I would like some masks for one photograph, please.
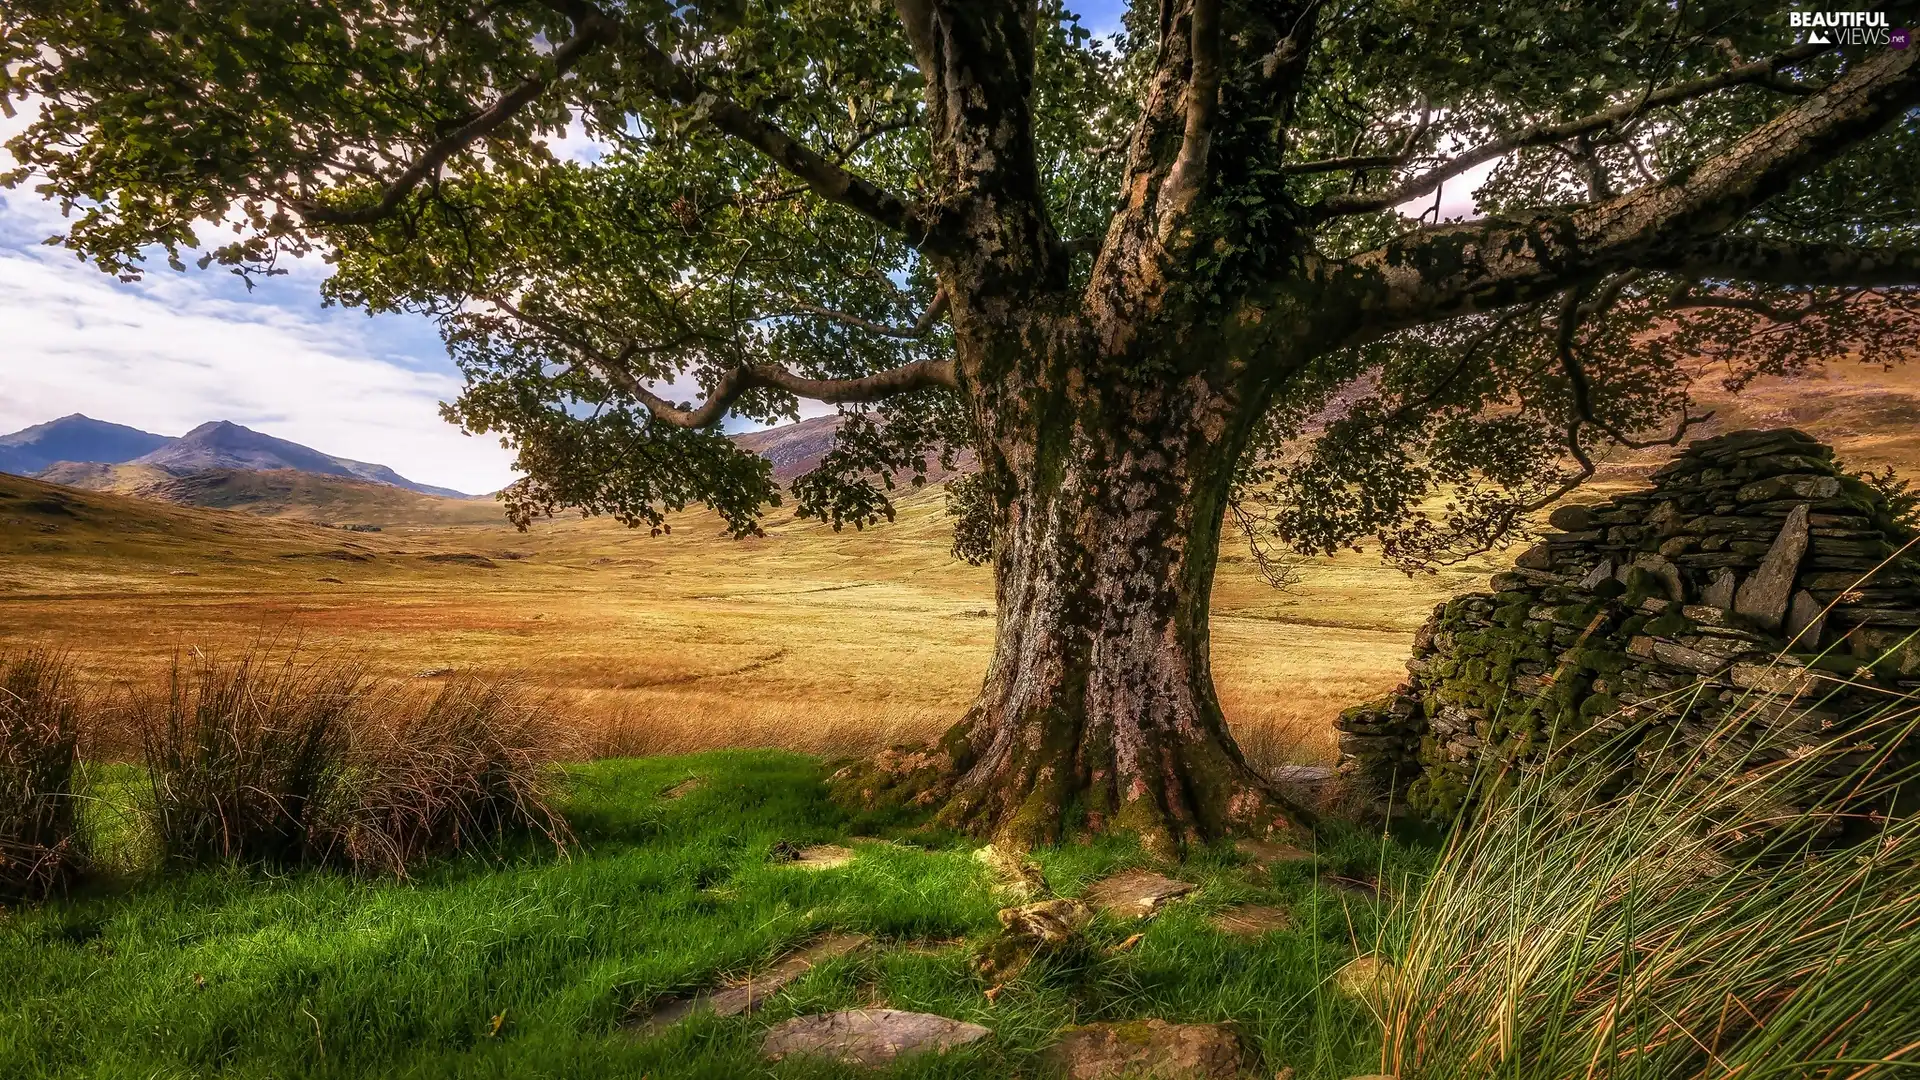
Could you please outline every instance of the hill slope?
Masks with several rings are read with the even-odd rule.
[[[420,493],[377,481],[287,469],[258,470],[217,468],[178,474],[156,465],[133,462],[116,465],[63,462],[41,473],[38,479],[82,490],[109,492],[184,506],[243,511],[254,515],[325,524],[406,525],[489,525],[504,522],[502,509],[493,500],[449,497]]]
[[[96,420],[78,413],[0,436],[0,472],[23,476],[33,475],[58,462],[117,463],[128,461],[159,449],[173,440],[167,437],[127,426]]]
[[[260,471],[290,469],[314,474],[353,478],[390,485],[423,494],[455,498],[467,498],[463,492],[412,482],[385,466],[328,455],[297,443],[274,437],[225,420],[200,425],[180,438],[133,460],[133,464],[154,465],[179,475],[215,469]]]

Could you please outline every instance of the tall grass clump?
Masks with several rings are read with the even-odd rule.
[[[176,656],[164,694],[137,698],[131,714],[148,769],[153,836],[162,861],[169,864],[200,865],[228,859],[281,866],[317,861],[327,850],[327,825],[344,781],[352,720],[368,696],[368,684],[348,666],[301,662],[291,654],[277,659],[256,649],[229,663],[198,654],[191,661]]]
[[[1758,699],[1704,742],[1683,746],[1636,729],[1572,761],[1526,776],[1459,826],[1428,886],[1399,913],[1382,951],[1399,954],[1398,971],[1383,1002],[1383,1069],[1403,1079],[1599,1077],[1629,1079],[1912,1076],[1920,1066],[1920,820],[1895,810],[1916,779],[1883,749],[1913,736],[1920,700],[1888,696],[1884,707],[1823,733],[1820,723],[1755,722],[1780,716],[1780,704]],[[1636,782],[1621,789],[1623,760]]]
[[[432,696],[402,695],[388,700],[357,732],[349,759],[352,795],[337,838],[346,857],[357,866],[399,874],[423,859],[496,844],[514,834],[540,836],[564,850],[572,836],[553,804],[556,767],[571,741],[549,711],[513,685],[468,680],[447,685]]]
[[[232,662],[176,660],[166,694],[137,701],[132,712],[150,776],[152,832],[164,864],[199,865],[228,860],[277,866],[330,865],[397,874],[426,859],[475,849],[529,831],[564,847],[571,836],[552,804],[555,764],[566,745],[559,724],[512,687],[466,680],[429,695],[378,688],[343,661],[306,662],[253,651]]]
[[[71,669],[62,657],[41,649],[0,657],[0,901],[38,899],[65,889],[86,862],[75,798],[78,738],[86,706],[74,684]]]

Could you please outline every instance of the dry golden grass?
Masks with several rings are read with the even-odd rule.
[[[561,705],[602,753],[651,753],[761,744],[834,754],[935,736],[962,713],[984,672],[993,631],[991,574],[948,557],[948,522],[937,490],[909,497],[894,526],[837,534],[812,522],[774,521],[765,538],[731,541],[706,514],[681,515],[671,535],[656,538],[603,521],[557,520],[520,535],[504,525],[395,528],[376,534],[349,533],[219,511],[189,509],[0,478],[0,501],[0,640],[63,646],[95,678],[136,685],[161,678],[176,650],[195,646],[229,654],[262,639],[354,656],[374,678],[402,680],[428,669],[531,679]],[[1435,601],[1476,579],[1468,569],[1413,583],[1358,554],[1322,561],[1296,593],[1277,593],[1255,580],[1237,549],[1227,551],[1217,587],[1213,653],[1223,700],[1240,735],[1267,758],[1328,760],[1335,712],[1397,684],[1410,635]],[[493,566],[428,557],[476,554]]]
[[[949,529],[938,490],[908,497],[895,524],[857,534],[776,516],[763,539],[731,541],[708,514],[679,515],[671,535],[655,538],[605,521],[557,520],[520,535],[503,524],[392,525],[379,533],[352,533],[230,511],[192,509],[0,477],[0,644],[42,643],[65,649],[94,678],[134,684],[162,677],[175,651],[192,645],[231,653],[264,638],[355,656],[376,679],[408,679],[424,669],[527,679],[565,708],[588,742],[604,752],[651,753],[729,746],[777,746],[817,752],[851,752],[934,736],[960,716],[983,675],[993,631],[991,574],[948,557]],[[1213,663],[1227,717],[1249,751],[1264,760],[1327,761],[1333,754],[1332,719],[1342,707],[1385,693],[1400,681],[1412,633],[1439,600],[1482,583],[1496,560],[1481,560],[1412,581],[1358,553],[1313,562],[1297,590],[1276,593],[1255,578],[1237,541],[1228,540],[1214,596]],[[1845,365],[1812,380],[1766,380],[1735,401],[1707,401],[1723,411],[1714,429],[1792,422],[1836,443],[1847,460],[1920,472],[1920,365],[1884,373]],[[1633,484],[1652,462],[1646,455],[1622,455],[1588,497]],[[428,557],[472,554],[494,565]]]

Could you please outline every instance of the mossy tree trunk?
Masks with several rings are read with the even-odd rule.
[[[1021,845],[1051,841],[1069,827],[1134,832],[1152,849],[1173,853],[1190,840],[1291,829],[1303,821],[1246,763],[1226,726],[1213,685],[1209,652],[1209,604],[1227,494],[1253,411],[1230,388],[1230,374],[1204,348],[1186,354],[1184,378],[1133,380],[1111,372],[1142,367],[1101,363],[1069,344],[1077,361],[1046,365],[1059,377],[1033,376],[1019,407],[994,410],[995,394],[983,393],[987,480],[998,493],[1000,516],[995,562],[999,621],[991,666],[975,704],[944,741],[951,763],[941,820]],[[1035,401],[1056,422],[1028,423]]]

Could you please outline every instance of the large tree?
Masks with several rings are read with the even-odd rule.
[[[646,526],[697,500],[745,534],[780,497],[766,465],[723,438],[722,419],[793,416],[799,398],[851,406],[837,450],[793,489],[799,513],[861,526],[889,513],[894,477],[916,477],[935,448],[971,447],[981,471],[956,489],[962,553],[994,562],[999,602],[993,661],[977,701],[919,770],[945,821],[1026,841],[1056,836],[1069,808],[1160,845],[1300,820],[1245,764],[1224,724],[1209,672],[1207,604],[1225,514],[1242,491],[1270,501],[1265,527],[1298,548],[1326,551],[1371,534],[1408,566],[1497,543],[1586,474],[1602,449],[1685,434],[1689,384],[1711,360],[1735,381],[1851,349],[1872,357],[1897,347],[1920,268],[1915,236],[1920,50],[1804,43],[1774,6],[1717,0],[1438,4],[1415,0],[1141,0],[1115,40],[1098,42],[1055,0],[784,0],[673,4],[634,0],[0,0],[9,91],[38,113],[11,145],[19,173],[73,215],[61,241],[116,274],[191,249],[247,275],[313,250],[334,262],[331,299],[434,316],[469,382],[449,417],[518,448],[517,519],[572,506]],[[1439,220],[1444,192],[1490,163],[1472,220]],[[1421,502],[1442,489],[1453,501],[1436,519]]]

